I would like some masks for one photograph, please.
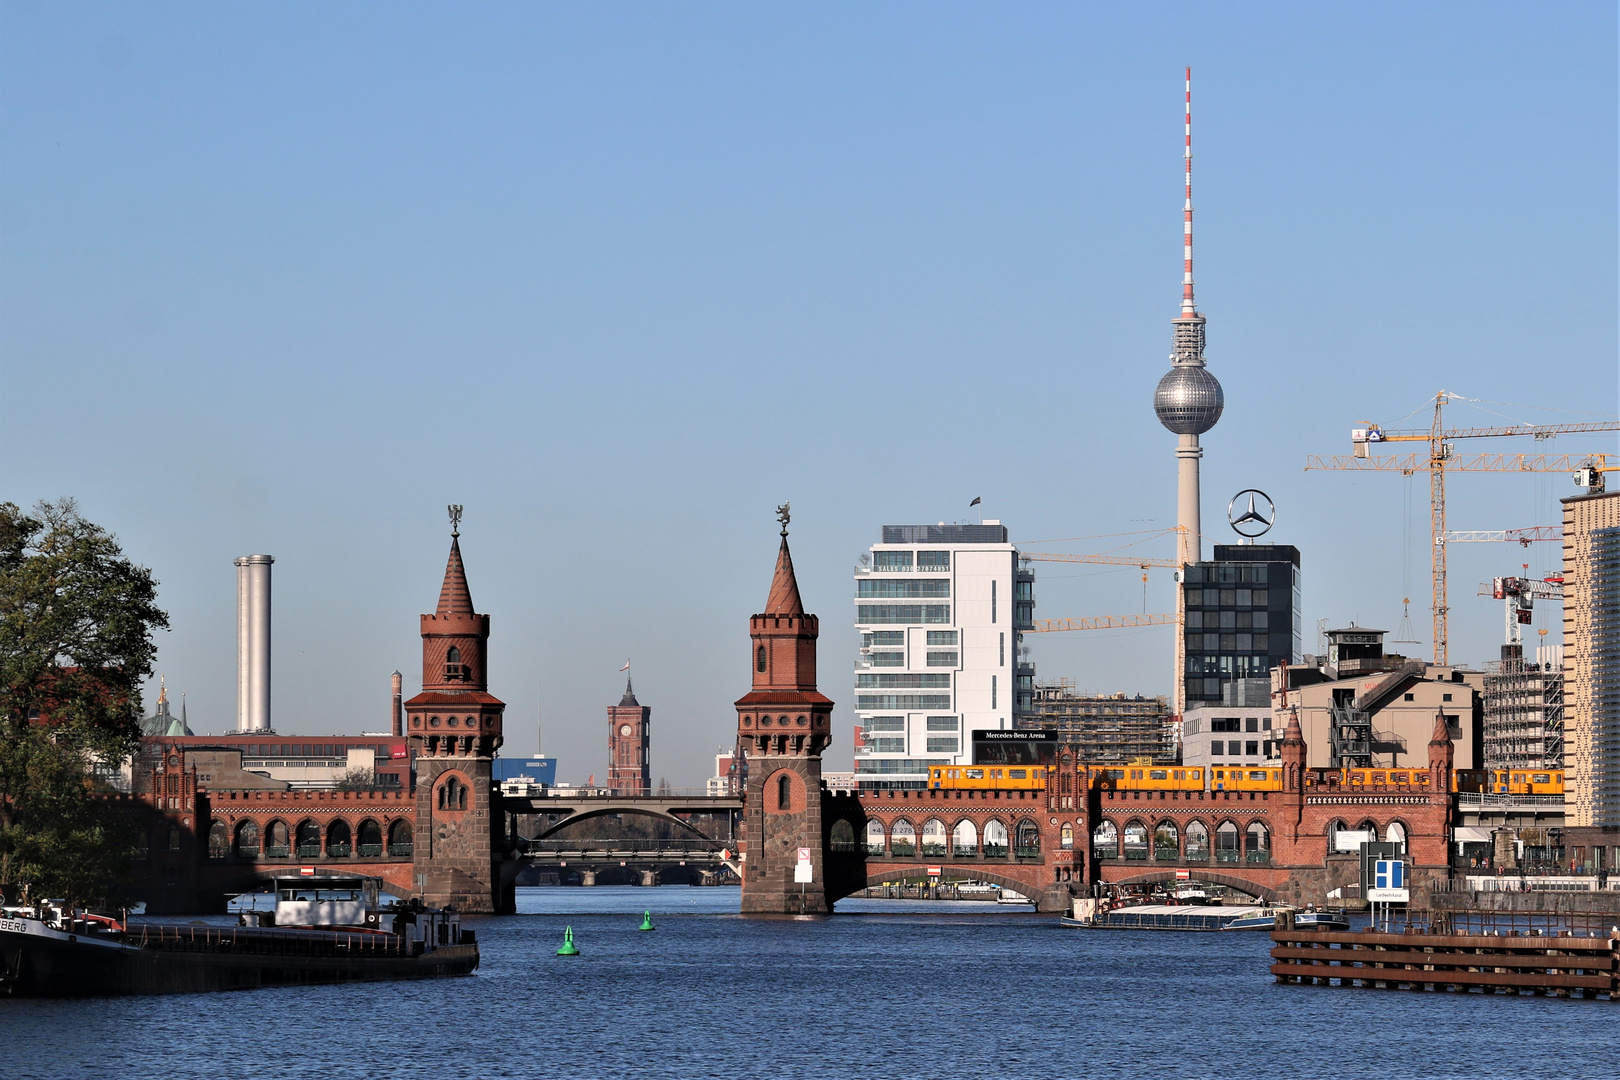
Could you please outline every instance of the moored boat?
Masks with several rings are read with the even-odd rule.
[[[278,878],[276,912],[244,915],[240,926],[125,925],[106,916],[91,915],[53,903],[0,909],[0,996],[42,997],[178,993],[293,985],[444,977],[473,973],[480,959],[475,934],[462,928],[455,910],[426,908],[417,901],[378,906],[376,878]]]

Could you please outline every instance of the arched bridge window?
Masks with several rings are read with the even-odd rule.
[[[413,852],[413,830],[409,821],[401,819],[394,822],[389,831],[389,854],[393,856],[410,856]]]
[[[361,823],[358,832],[358,854],[362,857],[375,857],[383,854],[383,841],[381,828],[375,820],[367,819]]]
[[[1095,829],[1093,839],[1093,859],[1117,859],[1119,855],[1119,844],[1118,831],[1114,821],[1104,820]]]
[[[1186,829],[1186,838],[1185,859],[1190,862],[1207,862],[1209,858],[1209,835],[1207,827],[1201,822],[1195,820],[1189,823]]]
[[[916,852],[916,832],[910,822],[904,819],[900,819],[894,823],[891,829],[890,847],[892,856],[913,856]]]
[[[1239,861],[1239,831],[1236,825],[1229,821],[1221,823],[1216,831],[1216,858],[1218,863],[1235,863]]]
[[[790,775],[784,774],[779,777],[777,798],[779,811],[787,812],[792,809],[792,803],[793,785]]]
[[[943,823],[937,819],[929,819],[924,825],[922,833],[922,855],[929,857],[939,857],[946,855],[947,832]]]
[[[885,832],[882,822],[878,820],[870,820],[866,827],[866,850],[869,855],[882,855],[885,848]]]
[[[1173,822],[1169,820],[1159,823],[1154,832],[1154,856],[1156,860],[1175,861],[1179,858],[1179,835],[1177,827]]]
[[[854,829],[851,823],[847,820],[840,818],[833,823],[830,833],[830,847],[833,852],[854,852],[856,846]]]
[[[1061,828],[1060,835],[1060,845],[1062,849],[1069,850],[1073,848],[1074,844],[1074,828],[1072,823],[1064,822]]]
[[[1005,824],[998,819],[992,819],[985,823],[984,832],[984,854],[987,858],[991,857],[1004,858],[1009,852],[1009,835]]]
[[[297,848],[297,853],[300,858],[308,858],[319,857],[321,853],[321,835],[319,827],[312,821],[305,820],[298,825],[296,832]]]
[[[455,811],[467,809],[467,786],[455,776],[450,776],[439,787],[437,809]]]
[[[756,661],[757,671],[762,673],[766,671],[767,667],[767,652],[765,647],[762,645],[757,648]]]
[[[272,858],[285,858],[291,853],[290,834],[286,824],[280,821],[270,823],[265,836],[266,844],[265,855]]]
[[[251,821],[244,821],[237,827],[235,837],[235,846],[236,854],[241,857],[257,857],[260,849],[259,836],[259,831],[255,823]]]
[[[171,851],[176,851],[180,850],[181,844],[181,834],[179,826],[172,824],[168,826],[167,835],[167,849]]]
[[[1257,821],[1250,824],[1246,831],[1246,861],[1251,864],[1270,863],[1269,834],[1265,825]]]
[[[1148,853],[1148,832],[1145,825],[1139,821],[1132,821],[1124,828],[1124,853],[1127,860],[1146,860]]]
[[[1017,855],[1021,857],[1034,857],[1040,855],[1040,835],[1039,828],[1036,822],[1030,819],[1025,819],[1019,822],[1017,830]]]
[[[212,859],[222,859],[228,855],[230,847],[229,830],[224,822],[216,820],[210,824],[208,836],[208,857]]]
[[[971,820],[963,819],[957,823],[952,832],[952,847],[954,856],[969,857],[977,855],[978,840],[977,829]]]
[[[352,850],[352,836],[350,827],[346,821],[339,819],[331,824],[327,832],[327,857],[350,857]]]

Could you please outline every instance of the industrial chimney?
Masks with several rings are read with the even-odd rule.
[[[391,704],[391,732],[394,737],[402,737],[404,734],[402,704],[403,700],[402,687],[403,678],[402,673],[397,670],[391,674],[392,699]]]
[[[237,732],[271,731],[271,565],[275,561],[272,556],[259,554],[237,558],[234,563],[237,568]]]

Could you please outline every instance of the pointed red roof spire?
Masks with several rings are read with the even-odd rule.
[[[763,614],[800,616],[805,613],[797,584],[786,536],[782,538],[772,584]]]
[[[445,574],[436,610],[437,615],[471,615],[475,613],[459,548],[459,539],[453,536]]]
[[[1452,741],[1446,719],[1445,714],[1437,708],[1435,725],[1429,746],[1440,746],[1451,745]]]

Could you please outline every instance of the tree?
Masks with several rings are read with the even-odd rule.
[[[23,889],[80,900],[94,896],[128,872],[130,853],[139,831],[135,817],[105,797],[109,785],[96,777],[96,767],[117,768],[139,747],[140,685],[151,675],[156,649],[152,632],[168,627],[168,616],[156,606],[156,583],[149,570],[126,559],[114,536],[81,517],[73,499],[38,503],[29,514],[10,502],[0,503],[0,891]]]

